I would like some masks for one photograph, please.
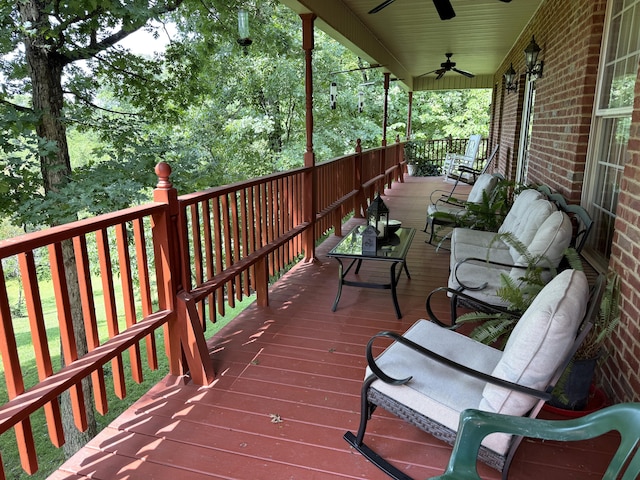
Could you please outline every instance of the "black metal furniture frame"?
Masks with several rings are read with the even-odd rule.
[[[405,260],[415,233],[415,228],[401,228],[388,240],[380,240],[376,253],[367,254],[362,252],[360,231],[365,227],[359,226],[350,231],[327,255],[337,260],[339,264],[339,280],[337,294],[332,309],[335,313],[341,296],[343,285],[366,288],[383,289],[390,289],[397,318],[402,318],[397,296],[396,288],[401,274],[404,269],[407,278],[411,278]],[[380,261],[390,263],[390,283],[377,283],[347,280],[346,277],[355,264],[354,275],[358,274],[363,261]],[[351,262],[345,269],[343,260]],[[401,268],[397,269],[398,264]]]
[[[344,439],[356,450],[385,473],[395,480],[414,480],[410,476],[398,469],[364,443],[365,429],[374,411],[379,406],[402,419],[441,440],[453,445],[457,436],[456,432],[421,414],[371,387],[372,383],[378,379],[390,384],[401,385],[410,381],[412,377],[401,379],[392,378],[381,370],[376,363],[372,348],[376,339],[383,337],[390,338],[407,346],[419,353],[448,366],[454,371],[473,376],[493,384],[530,395],[539,400],[526,416],[535,418],[546,401],[551,398],[551,392],[565,369],[586,337],[593,324],[593,320],[601,301],[605,280],[604,275],[599,275],[591,289],[589,303],[581,326],[572,347],[555,372],[550,382],[545,390],[536,390],[476,371],[437,354],[396,333],[386,331],[378,333],[369,340],[366,350],[366,358],[372,374],[364,381],[361,392],[361,416],[357,435],[349,431],[344,434]],[[514,436],[505,457],[481,445],[478,455],[479,459],[502,473],[502,480],[506,480],[510,464],[523,436]],[[443,322],[435,321],[442,327]]]

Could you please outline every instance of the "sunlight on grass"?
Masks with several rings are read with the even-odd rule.
[[[146,362],[147,354],[144,339],[140,343],[141,356],[143,367],[143,381],[140,385],[131,380],[129,354],[122,355],[125,368],[126,388],[127,397],[122,401],[115,396],[112,379],[110,362],[104,366],[109,411],[104,417],[96,413],[98,430],[102,430],[165,376],[168,372],[168,363],[164,351],[164,336],[161,328],[155,332],[158,357],[158,370],[151,370]],[[63,450],[54,447],[49,439],[43,410],[40,410],[30,417],[38,456],[39,471],[32,476],[27,475],[21,468],[15,437],[13,429],[0,436],[0,449],[7,479],[44,479],[64,462]],[[26,315],[26,309],[20,302],[20,286],[16,280],[7,281],[7,288],[13,315],[13,323],[23,377],[27,389],[39,382],[29,320]],[[56,305],[51,281],[41,281],[39,284],[45,321],[49,351],[54,371],[59,371],[61,363],[60,339]],[[255,300],[255,296],[246,297],[233,308],[226,307],[224,316],[218,316],[215,323],[207,323],[206,338],[211,337],[227,324]],[[108,335],[104,309],[98,307],[103,301],[100,279],[93,279],[98,326],[101,343],[108,339]],[[3,387],[0,391],[0,402],[4,403],[8,401],[7,389]],[[121,286],[119,282],[114,282],[116,298],[121,298]],[[4,367],[0,359],[0,380],[5,387]],[[120,329],[126,328],[123,318],[119,318]],[[122,311],[119,305],[117,311]]]

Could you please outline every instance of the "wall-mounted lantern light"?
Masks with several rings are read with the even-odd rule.
[[[330,87],[330,107],[332,110],[336,109],[337,103],[337,86],[336,82],[331,82]]]
[[[507,93],[514,92],[517,90],[516,75],[516,70],[515,72],[512,62],[510,68],[503,74],[505,81],[505,86]]]
[[[239,37],[237,40],[238,44],[242,46],[244,50],[245,56],[248,52],[248,46],[252,45],[252,41],[250,38],[249,27],[249,23],[248,12],[241,8],[238,12],[238,31]]]
[[[543,69],[543,61],[538,62],[539,53],[541,52],[541,48],[537,44],[535,41],[535,37],[532,36],[532,40],[525,50],[525,62],[527,73],[536,79],[542,77]]]

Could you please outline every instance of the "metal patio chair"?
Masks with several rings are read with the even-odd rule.
[[[357,434],[348,431],[343,437],[349,444],[395,480],[407,480],[411,478],[383,458],[364,443],[366,426],[375,409],[380,407],[448,443],[454,444],[461,412],[470,408],[511,415],[535,417],[545,402],[551,398],[551,391],[590,328],[595,306],[599,305],[603,282],[600,277],[591,294],[584,272],[567,269],[553,279],[538,295],[516,325],[503,351],[481,343],[455,331],[421,319],[402,335],[391,332],[381,332],[370,340],[366,349],[368,367],[361,393],[361,417]],[[486,439],[480,448],[480,460],[501,471],[504,479],[522,437],[497,434]],[[374,342],[381,337],[393,338],[395,342],[375,358],[372,351]]]

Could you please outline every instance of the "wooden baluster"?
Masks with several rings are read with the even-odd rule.
[[[224,269],[223,258],[224,258],[223,251],[223,240],[222,227],[219,196],[212,199],[213,216],[214,220],[214,233],[215,231],[214,243],[216,274],[222,273]],[[224,290],[225,289],[221,288],[216,291],[217,298],[218,312],[220,315],[224,315],[225,311]]]
[[[215,275],[214,266],[215,258],[213,250],[213,243],[211,219],[211,210],[209,200],[201,202],[202,208],[202,217],[204,236],[205,262],[205,268],[206,280],[210,280]],[[216,323],[215,297],[215,293],[208,296],[207,300],[208,308],[208,314],[209,318],[212,323]]]
[[[222,240],[224,248],[224,269],[228,269],[234,265],[235,261],[233,250],[233,243],[230,218],[229,212],[230,208],[228,194],[225,194],[220,197],[221,202],[222,220],[222,230],[220,230],[223,238]],[[227,303],[231,308],[235,308],[235,285],[233,280],[231,280],[226,284]]]
[[[97,245],[100,269],[100,275],[102,283],[106,321],[109,338],[114,338],[119,332],[118,319],[114,285],[112,267],[107,230],[103,229],[96,232],[96,241]],[[124,376],[124,369],[121,354],[119,354],[111,361],[114,390],[117,397],[123,399],[126,395],[126,386]]]
[[[153,311],[151,296],[151,287],[149,281],[149,275],[148,260],[146,248],[146,239],[144,233],[144,226],[142,218],[138,218],[133,221],[134,234],[138,274],[140,285],[141,306],[143,317],[148,317]],[[145,337],[145,341],[147,353],[147,362],[149,367],[153,370],[157,370],[158,365],[155,336],[152,332],[151,334]]]
[[[63,356],[65,365],[71,365],[78,357],[72,318],[70,302],[66,278],[64,268],[64,262],[61,242],[49,245],[49,259],[56,302]],[[76,427],[81,431],[87,430],[87,417],[81,381],[74,385],[69,389],[74,420]]]
[[[92,351],[100,345],[91,277],[86,237],[80,236],[73,239],[80,288],[80,292],[86,336],[88,351]],[[100,367],[91,374],[95,404],[97,411],[104,416],[108,411],[107,397],[105,384],[104,371],[102,367]]]
[[[193,256],[193,258],[189,265],[193,264],[193,269],[192,273],[195,278],[195,286],[203,284],[203,274],[204,268],[203,264],[202,245],[200,222],[199,202],[190,206],[191,230],[191,241]],[[203,307],[201,303],[196,306],[198,313],[198,318],[200,319],[201,325],[205,328]]]
[[[24,384],[13,326],[4,273],[0,261],[0,352],[2,356],[8,396],[11,400],[24,393]],[[28,416],[14,427],[22,467],[27,473],[32,474],[36,472],[38,467],[34,440],[30,420]]]
[[[29,251],[18,256],[20,269],[30,326],[31,334],[39,380],[41,381],[53,374],[53,370],[49,348],[46,329],[33,251]],[[64,445],[64,437],[59,402],[55,400],[46,404],[44,408],[48,431],[51,442],[57,447]]]
[[[115,226],[116,234],[116,241],[118,254],[120,274],[126,326],[130,328],[136,324],[136,316],[131,265],[126,224],[119,224]],[[130,363],[132,378],[137,383],[142,383],[143,380],[140,349],[139,343],[136,343],[129,348]]]

